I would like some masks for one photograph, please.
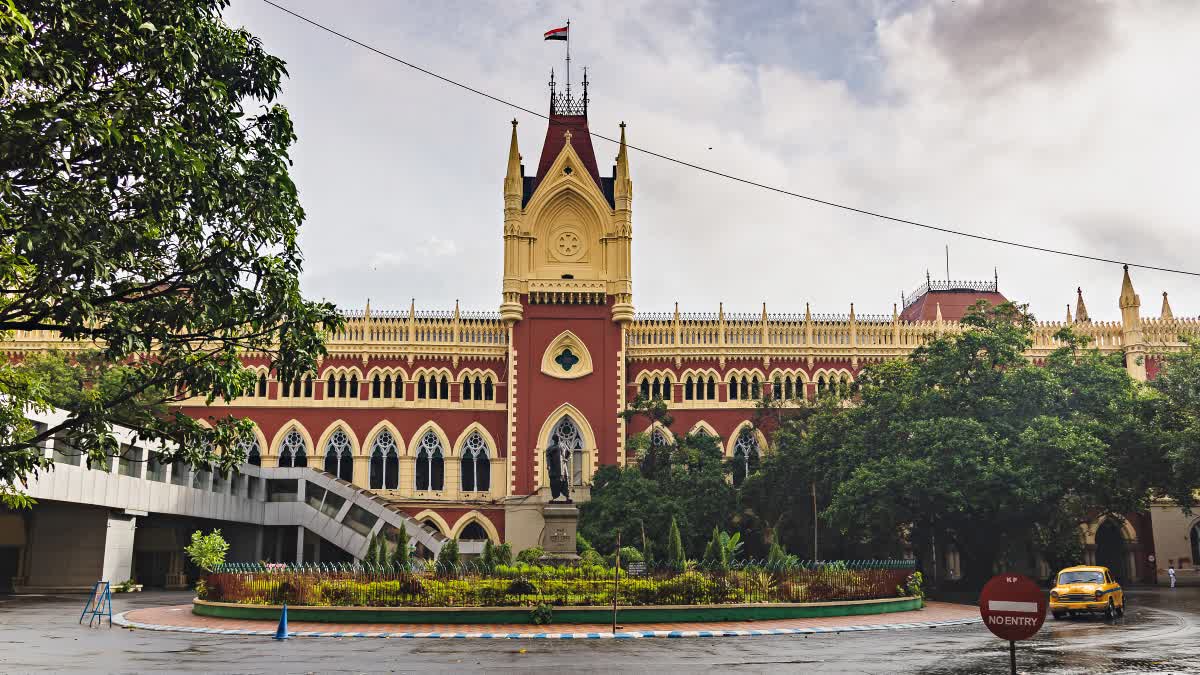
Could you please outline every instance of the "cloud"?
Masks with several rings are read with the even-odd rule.
[[[815,196],[966,231],[1124,260],[1195,269],[1200,233],[1194,218],[1194,162],[1200,151],[1193,113],[1199,107],[1200,5],[1188,2],[895,1],[881,0],[735,3],[635,0],[619,3],[367,3],[336,13],[320,0],[291,0],[289,6],[374,45],[537,110],[544,110],[549,67],[563,80],[561,44],[542,43],[540,33],[570,15],[574,79],[589,65],[592,130],[610,135],[626,120],[630,142],[718,170]],[[308,260],[305,293],[353,305],[404,306],[415,295],[420,306],[494,308],[500,300],[503,207],[501,192],[512,110],[424,76],[305,26],[254,0],[236,0],[227,14],[232,24],[244,24],[289,64],[284,94],[299,135],[293,172],[308,216],[300,237]],[[631,157],[634,186],[634,302],[640,310],[680,307],[687,311],[754,310],[765,300],[770,310],[836,312],[888,313],[900,294],[923,281],[926,268],[943,277],[947,243],[953,278],[989,278],[996,266],[1004,293],[1055,319],[1081,285],[1096,319],[1116,319],[1120,268],[961,239],[835,210],[717,178],[634,152]],[[1200,280],[1135,269],[1133,281],[1144,298],[1169,289],[1177,315],[1200,313]],[[534,171],[546,122],[517,112],[525,169]],[[607,174],[616,148],[597,139],[596,156]]]

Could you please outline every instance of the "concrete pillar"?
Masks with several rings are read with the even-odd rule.
[[[295,557],[295,562],[301,565],[304,561],[304,552],[305,530],[304,526],[297,526],[297,537]]]
[[[256,526],[255,531],[254,560],[256,562],[264,560],[264,526]]]
[[[101,578],[115,585],[131,579],[136,523],[137,517],[121,514],[110,514],[108,518]]]

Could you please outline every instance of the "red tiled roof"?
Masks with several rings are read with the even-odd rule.
[[[595,181],[597,186],[603,190],[589,131],[586,115],[567,115],[551,114],[532,190],[536,189],[565,145],[564,133],[570,129],[572,136],[571,142],[575,151],[583,162],[585,168]]]
[[[900,318],[907,321],[932,321],[936,319],[937,307],[940,303],[943,320],[959,320],[966,314],[966,310],[980,300],[986,301],[992,305],[998,305],[1008,300],[998,292],[985,292],[963,289],[961,290],[931,291],[925,293],[901,313]]]

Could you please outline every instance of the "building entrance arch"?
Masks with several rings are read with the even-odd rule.
[[[1095,559],[1097,565],[1109,568],[1120,584],[1125,584],[1133,581],[1128,564],[1128,548],[1121,527],[1111,519],[1106,519],[1097,529],[1095,539]]]

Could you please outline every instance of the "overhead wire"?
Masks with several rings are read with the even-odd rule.
[[[626,148],[681,166],[746,185],[845,211],[950,235],[1034,251],[1092,261],[1189,276],[1200,276],[1200,272],[1121,260],[1032,244],[954,229],[899,217],[793,191],[721,171],[626,142]],[[550,116],[443,75],[396,56],[357,39],[279,4],[273,0],[261,0],[266,4],[320,30],[343,39],[357,46],[443,82],[519,111],[547,121],[552,124],[557,123]],[[589,134],[594,138],[617,144],[621,141],[590,130]]]

